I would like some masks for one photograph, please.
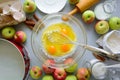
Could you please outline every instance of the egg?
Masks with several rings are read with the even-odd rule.
[[[52,45],[48,47],[48,52],[51,54],[55,54],[56,52],[56,50],[55,46]]]
[[[76,36],[73,30],[68,24],[64,23],[57,23],[53,24],[47,27],[43,32],[42,37],[41,35],[42,39],[41,37],[42,41],[42,45],[43,45],[45,50],[47,51],[48,55],[55,56],[59,57],[57,56],[63,56],[68,54],[73,50],[74,46],[73,44],[67,44],[63,43],[64,39],[59,36],[54,36],[52,37],[52,41],[50,41],[51,39],[49,35],[54,32],[56,32],[56,31],[61,33],[67,35],[71,40],[76,41]],[[64,44],[58,44],[53,41],[57,41],[56,40],[59,39],[59,42],[62,43]],[[54,38],[55,40],[53,40]]]
[[[61,28],[61,33],[67,35],[69,34],[69,31],[67,29],[63,28],[62,30]]]
[[[69,44],[65,44],[61,45],[61,48],[62,52],[66,52],[70,50],[70,48]]]

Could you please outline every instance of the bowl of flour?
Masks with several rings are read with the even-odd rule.
[[[112,31],[106,34],[103,39],[103,48],[106,50],[111,52],[115,54],[119,54],[120,52],[120,31],[116,30],[112,30]]]

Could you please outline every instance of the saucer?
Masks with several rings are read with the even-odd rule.
[[[35,2],[39,10],[47,14],[55,13],[61,11],[64,7],[67,1],[68,0],[35,0]]]

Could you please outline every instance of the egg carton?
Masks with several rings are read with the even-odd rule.
[[[9,26],[16,25],[26,20],[26,16],[24,11],[23,10],[22,5],[20,1],[21,0],[1,0],[0,3],[0,29],[6,26]]]

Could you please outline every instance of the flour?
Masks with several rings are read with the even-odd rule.
[[[120,32],[115,30],[112,31],[108,34],[105,36],[104,37],[104,42],[106,47],[113,53],[120,53]]]

